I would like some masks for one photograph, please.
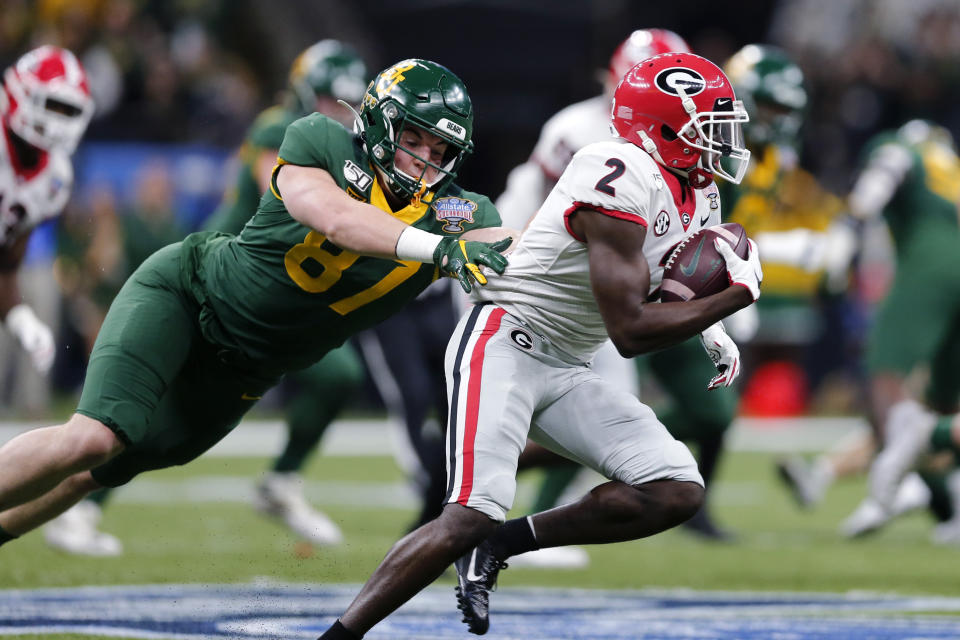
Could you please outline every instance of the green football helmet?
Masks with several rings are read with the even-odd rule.
[[[904,123],[897,131],[897,138],[905,144],[913,146],[928,144],[934,144],[956,152],[956,146],[951,132],[944,127],[929,120],[915,119]]]
[[[355,105],[361,100],[369,77],[365,62],[353,49],[337,40],[325,39],[314,44],[305,50],[295,59],[289,74],[289,83],[297,112],[304,114],[313,113],[318,96],[327,96]]]
[[[782,50],[768,45],[748,44],[729,59],[724,68],[738,98],[742,100],[750,117],[750,123],[745,129],[745,134],[749,142],[758,146],[769,144],[783,145],[795,148],[799,147],[799,134],[808,100],[802,69]]]
[[[418,198],[429,188],[440,194],[456,176],[461,164],[472,151],[473,107],[464,83],[447,68],[434,62],[420,59],[408,59],[395,64],[379,73],[367,87],[357,119],[357,129],[374,164],[384,177],[391,192],[402,200]],[[426,159],[411,153],[425,165],[419,176],[408,175],[397,169],[394,161],[400,133],[409,125],[415,125],[443,139],[448,145],[440,166]],[[429,167],[437,169],[437,175],[430,183],[424,178]]]

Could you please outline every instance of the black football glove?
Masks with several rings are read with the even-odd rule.
[[[488,282],[477,265],[487,266],[501,275],[508,264],[507,258],[501,254],[511,245],[512,238],[508,237],[494,243],[461,240],[456,238],[448,237],[440,241],[433,254],[433,261],[443,275],[457,278],[465,292],[469,293],[472,289],[472,280],[483,286]]]

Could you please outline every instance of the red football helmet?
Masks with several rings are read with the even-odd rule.
[[[747,113],[722,70],[710,61],[697,55],[670,53],[652,57],[634,66],[624,77],[616,88],[612,104],[611,117],[614,129],[620,137],[644,149],[659,163],[669,168],[685,170],[693,187],[702,188],[709,184],[714,174],[738,184],[746,171],[750,155],[745,146],[741,125],[749,120]]]
[[[656,29],[642,29],[636,30],[618,46],[611,57],[609,64],[609,76],[607,81],[610,87],[615,87],[626,73],[637,63],[650,57],[663,53],[674,52],[689,53],[691,49],[684,39],[672,30]]]
[[[74,150],[89,123],[94,107],[84,69],[71,51],[54,46],[44,45],[27,53],[4,72],[4,86],[7,104],[3,114],[3,123],[16,134],[37,147],[49,150],[56,148],[70,153]]]

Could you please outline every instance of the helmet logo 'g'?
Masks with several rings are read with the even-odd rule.
[[[693,96],[703,91],[706,87],[706,83],[703,77],[698,73],[692,69],[680,67],[672,67],[659,72],[655,78],[655,84],[659,90],[670,95],[679,96],[678,88],[682,88],[686,96]]]

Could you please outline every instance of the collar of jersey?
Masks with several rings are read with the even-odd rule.
[[[412,224],[424,216],[428,210],[430,204],[433,200],[435,193],[431,191],[424,195],[419,204],[415,206],[410,204],[398,211],[392,211],[390,206],[378,180],[374,179],[370,194],[370,203],[380,209],[399,219],[407,224]]]

